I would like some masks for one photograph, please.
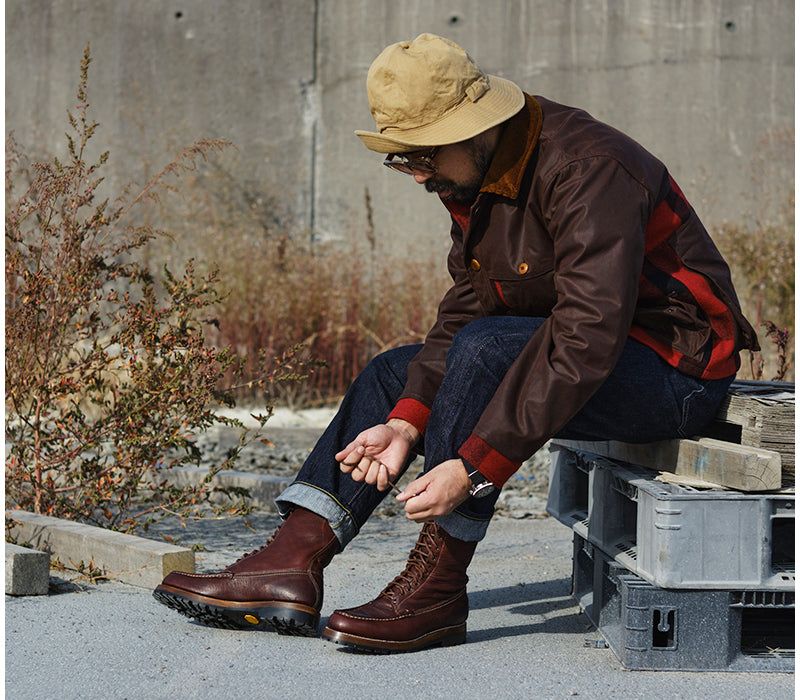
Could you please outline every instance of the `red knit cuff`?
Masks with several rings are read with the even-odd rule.
[[[458,453],[462,458],[500,489],[520,467],[522,462],[513,462],[498,452],[482,439],[473,433],[461,447]]]
[[[387,419],[398,418],[406,421],[414,426],[420,433],[424,435],[428,420],[430,416],[430,409],[420,402],[414,399],[408,398],[400,399],[389,415]]]

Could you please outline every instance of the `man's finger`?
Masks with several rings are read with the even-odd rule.
[[[424,497],[417,497],[406,503],[405,511],[407,518],[416,522],[423,522],[435,517],[429,504],[424,503]]]
[[[335,459],[341,463],[348,466],[355,466],[361,460],[365,453],[365,447],[362,445],[354,445],[353,447],[349,446],[335,455]]]
[[[349,444],[340,451],[334,455],[334,459],[339,462],[343,462],[352,452],[356,448],[356,443],[352,442]]]
[[[379,491],[383,491],[390,487],[390,481],[387,467],[383,463],[379,463],[378,472],[377,484],[376,485]]]
[[[398,494],[396,498],[400,502],[406,503],[406,510],[409,511],[409,501],[416,499],[420,496],[422,496],[426,493],[426,489],[418,486],[415,487],[413,482],[404,489],[402,493]],[[421,507],[421,503],[415,503],[413,507],[419,508]]]
[[[427,474],[423,474],[406,486],[402,493],[398,494],[396,498],[401,502],[405,502],[425,492],[430,482],[430,480]]]

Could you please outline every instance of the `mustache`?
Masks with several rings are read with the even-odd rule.
[[[432,193],[436,193],[455,189],[455,184],[446,180],[438,180],[431,178],[424,183],[424,186],[427,192]]]

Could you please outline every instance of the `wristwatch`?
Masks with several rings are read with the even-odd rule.
[[[469,473],[468,475],[472,483],[469,492],[470,496],[474,498],[481,498],[487,496],[496,490],[496,486],[484,476],[476,469]]]

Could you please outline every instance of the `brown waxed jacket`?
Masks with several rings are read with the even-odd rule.
[[[493,315],[543,316],[547,318],[508,372],[466,443],[458,450],[461,457],[500,487],[522,463],[563,427],[601,385],[615,365],[629,335],[648,345],[669,363],[690,375],[710,379],[732,376],[737,371],[739,350],[758,347],[756,333],[741,314],[728,267],[693,210],[662,163],[630,138],[577,109],[526,94],[525,108],[507,123],[479,195],[469,211],[465,232],[454,213],[448,267],[455,282],[440,304],[437,320],[417,357],[410,363],[408,383],[391,416],[405,418],[423,432],[430,409],[445,372],[445,356],[455,333],[473,319]]]

